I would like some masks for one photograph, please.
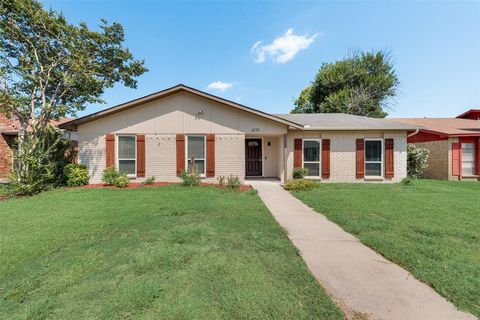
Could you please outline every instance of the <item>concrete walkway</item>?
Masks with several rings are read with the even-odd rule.
[[[430,287],[417,280],[408,272],[359,242],[359,240],[336,225],[294,197],[280,186],[279,182],[265,181],[248,181],[256,189],[267,207],[278,222],[288,233],[290,239],[299,250],[308,267],[316,278],[345,311],[349,319],[407,319],[432,320],[477,319],[473,315],[458,311],[452,304],[438,294]]]

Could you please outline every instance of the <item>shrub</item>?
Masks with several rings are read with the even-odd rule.
[[[307,169],[301,167],[297,167],[293,169],[292,175],[293,179],[302,179],[306,176],[308,172]]]
[[[114,183],[116,179],[120,174],[115,168],[115,167],[111,166],[113,167],[109,167],[104,170],[102,176],[102,181],[107,184],[110,185],[114,185]]]
[[[292,179],[285,184],[284,187],[287,190],[301,190],[299,191],[308,190],[317,187],[317,183],[311,180],[307,179]]]
[[[412,144],[408,144],[407,149],[407,173],[409,177],[414,178],[420,178],[428,165],[427,163],[430,151],[427,149],[422,148],[418,148]]]
[[[226,178],[225,176],[221,176],[217,177],[218,184],[221,186],[225,186],[225,182]]]
[[[411,177],[407,177],[409,176],[406,177],[401,180],[401,182],[402,184],[407,185],[411,185],[413,184],[415,179]]]
[[[115,187],[122,188],[126,187],[129,183],[129,179],[126,173],[120,173],[114,180],[113,184]]]
[[[229,176],[227,180],[226,188],[233,190],[239,190],[242,184],[242,183],[239,177],[237,176]]]
[[[185,186],[199,186],[201,181],[201,179],[199,174],[197,171],[193,171],[189,172],[183,171],[182,173],[181,171],[180,177],[182,180],[182,185]]]
[[[152,176],[148,178],[142,183],[145,185],[151,185],[155,183],[155,176]]]
[[[65,165],[71,163],[74,155],[72,142],[63,138],[63,134],[50,126],[36,135],[32,135],[29,131],[25,135],[23,143],[15,143],[14,148],[15,149],[13,165],[11,174],[9,178],[10,182],[8,189],[11,195],[32,195],[52,188],[66,185],[67,181],[65,173]]]
[[[89,180],[88,170],[86,166],[85,165],[73,164],[68,164],[65,168],[65,173],[67,181],[67,186],[71,187],[80,186],[88,184]]]
[[[109,167],[104,170],[102,176],[102,181],[107,184],[122,188],[127,186],[129,182],[129,179],[126,173],[120,172],[115,169],[115,167]]]

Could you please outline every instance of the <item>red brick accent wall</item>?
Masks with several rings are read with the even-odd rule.
[[[11,146],[13,142],[13,136],[8,135],[0,134],[0,178],[4,178],[7,177],[11,169],[12,159],[13,153],[11,147]]]

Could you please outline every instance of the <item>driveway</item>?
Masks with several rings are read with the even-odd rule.
[[[405,319],[432,320],[477,319],[473,315],[459,311],[449,302],[430,287],[414,278],[412,274],[388,260],[363,244],[359,240],[300,201],[282,188],[277,181],[248,181],[257,191],[267,207],[278,222],[287,232],[290,239],[299,250],[308,267],[316,278],[351,319]]]

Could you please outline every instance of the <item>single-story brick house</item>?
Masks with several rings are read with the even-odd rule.
[[[418,128],[418,126],[344,114],[299,114],[273,115],[182,85],[178,85],[159,92],[88,115],[60,125],[60,128],[77,131],[79,144],[78,157],[80,163],[88,167],[92,183],[100,183],[103,169],[113,166],[126,173],[133,179],[140,181],[146,177],[155,176],[158,181],[179,181],[179,173],[189,167],[192,156],[198,170],[205,179],[213,182],[217,177],[234,175],[243,180],[249,177],[274,177],[283,181],[291,179],[293,167],[306,167],[311,178],[325,181],[346,182],[374,181],[397,182],[406,176],[406,162],[407,132]]]
[[[480,110],[472,109],[455,118],[397,118],[391,119],[392,121],[421,126],[425,128],[419,130],[418,133],[409,135],[408,142],[420,147],[430,150],[430,154],[428,162],[428,167],[424,173],[425,178],[449,180],[479,180],[480,170],[480,119]]]
[[[0,177],[1,181],[5,180],[8,176],[11,171],[12,166],[13,162],[14,148],[15,142],[17,138],[20,126],[19,121],[13,118],[7,118],[4,114],[0,113]],[[54,126],[57,126],[62,123],[73,120],[72,118],[63,118],[58,121],[53,121],[50,123]],[[65,132],[64,137],[70,139],[75,142],[76,140],[76,132]]]

